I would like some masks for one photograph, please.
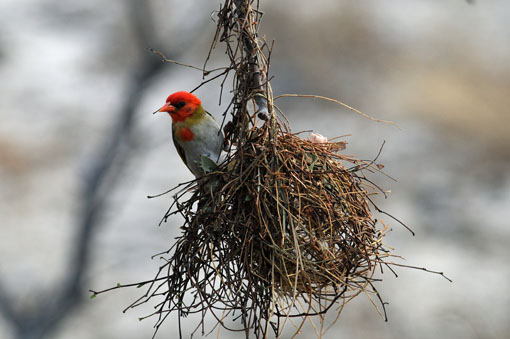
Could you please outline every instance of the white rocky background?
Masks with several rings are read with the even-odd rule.
[[[386,145],[379,160],[397,183],[379,175],[373,178],[392,192],[387,200],[378,199],[380,206],[409,224],[418,234],[414,237],[396,223],[386,241],[411,264],[445,272],[454,282],[424,272],[400,269],[398,279],[387,272],[379,288],[388,305],[389,322],[384,322],[363,295],[347,306],[336,324],[323,338],[508,338],[510,334],[510,75],[510,2],[506,0],[450,1],[393,0],[261,1],[265,15],[261,26],[267,40],[276,40],[271,66],[275,94],[291,93],[318,94],[339,99],[377,118],[396,121],[401,129],[367,120],[332,104],[308,99],[282,99],[278,103],[291,122],[294,131],[312,130],[330,137],[349,134],[347,153],[373,159],[384,140]],[[167,65],[141,86],[138,76],[149,59],[158,58],[144,49],[154,47],[187,63],[202,65],[215,28],[210,16],[220,2],[208,0],[190,2],[154,0],[114,0],[108,1],[0,0],[0,339],[42,338],[36,329],[41,316],[51,311],[74,268],[74,255],[84,214],[85,190],[101,153],[112,138],[114,126],[128,107],[134,111],[132,131],[128,140],[122,140],[106,180],[109,185],[97,191],[104,211],[91,237],[91,247],[76,306],[48,321],[57,324],[46,338],[151,338],[153,320],[138,321],[150,308],[120,312],[141,294],[141,290],[120,290],[89,300],[86,291],[151,278],[161,263],[150,256],[167,249],[179,233],[180,220],[176,218],[158,228],[157,224],[171,202],[171,195],[149,200],[145,196],[159,193],[191,178],[171,144],[169,117],[152,114],[172,91],[193,89],[201,80],[199,71]],[[225,107],[218,107],[218,82],[197,91],[207,109],[218,118]],[[176,338],[176,317],[169,318],[157,338]],[[196,317],[183,320],[186,337],[196,327]],[[222,331],[220,338],[240,338],[244,335]],[[308,326],[301,337],[310,338],[314,331]],[[222,62],[220,51],[213,63]]]

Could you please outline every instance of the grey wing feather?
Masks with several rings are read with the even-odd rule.
[[[178,153],[184,163],[188,168],[191,172],[193,172],[189,166],[188,165],[185,154],[184,150],[178,143],[175,136],[175,127],[172,123],[172,134],[173,142]]]
[[[228,146],[225,141],[223,131],[221,131],[221,127],[220,126],[216,121],[213,115],[211,114],[207,111],[204,112],[209,115],[213,120],[216,124],[219,130],[219,134],[218,137],[221,141],[221,150],[226,151],[228,151]]]

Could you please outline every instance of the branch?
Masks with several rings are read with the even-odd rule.
[[[256,29],[257,25],[253,17],[253,10],[251,4],[254,0],[235,0],[237,18],[238,18],[237,22],[239,26],[239,31],[243,38],[242,40],[244,49],[245,49],[249,57],[250,72],[252,75],[252,84],[254,92],[254,98],[259,116],[267,116],[269,112],[267,99],[264,95],[266,92],[263,85],[265,81],[263,72],[265,67],[262,64],[260,60],[261,54],[260,46],[258,44],[258,33]]]
[[[0,281],[0,312],[7,321],[14,324],[16,328],[17,327],[21,326],[22,318],[18,316],[17,312],[13,309],[14,302],[10,299],[9,294]]]

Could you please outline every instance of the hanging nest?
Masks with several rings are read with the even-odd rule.
[[[156,312],[161,316],[176,310],[182,316],[198,312],[212,312],[221,325],[226,326],[221,320],[229,314],[239,312],[242,323],[241,329],[249,329],[259,338],[266,337],[269,327],[279,336],[283,327],[280,321],[286,317],[300,317],[304,320],[313,315],[323,315],[333,304],[342,305],[360,292],[372,292],[379,296],[372,283],[375,269],[389,253],[381,242],[387,228],[378,228],[368,206],[371,186],[363,172],[379,170],[376,165],[339,154],[345,143],[315,143],[282,131],[278,125],[267,122],[261,127],[251,129],[245,143],[220,167],[203,165],[210,171],[204,178],[182,189],[164,219],[177,212],[185,218],[183,233],[173,248],[173,254],[154,281],[163,280],[153,287],[153,295],[161,294],[166,297]],[[190,290],[193,298],[185,297]]]
[[[262,15],[255,0],[225,0],[217,14],[217,29],[207,60],[218,42],[224,42],[230,62],[228,67],[203,72],[204,78],[216,71],[221,72],[202,82],[198,87],[222,76],[221,92],[229,74],[233,73],[233,96],[224,115],[225,121],[229,112],[231,118],[224,127],[225,139],[231,147],[225,162],[218,166],[208,158],[203,158],[204,177],[178,186],[174,201],[162,220],[179,213],[184,219],[182,234],[168,251],[160,254],[165,261],[154,279],[93,292],[92,297],[110,290],[130,286],[147,287],[146,293],[127,308],[133,308],[150,301],[158,300],[155,311],[146,317],[157,316],[155,333],[171,313],[177,312],[179,320],[179,332],[182,339],[180,318],[193,314],[202,316],[193,334],[199,329],[206,334],[205,321],[211,313],[218,325],[230,330],[244,331],[248,338],[251,332],[257,338],[267,338],[271,332],[280,338],[288,321],[296,326],[295,333],[299,333],[305,321],[318,318],[322,327],[326,312],[334,306],[338,315],[345,304],[360,293],[366,294],[385,318],[384,303],[374,285],[376,268],[396,266],[409,267],[440,274],[444,273],[387,261],[392,255],[382,240],[389,227],[374,218],[368,206],[391,217],[372,203],[371,195],[381,191],[365,174],[381,170],[374,161],[363,161],[340,153],[345,144],[341,142],[318,143],[302,139],[277,118],[268,76],[271,47],[258,37],[258,28]],[[360,114],[364,114],[336,100],[315,96],[307,96],[335,102]],[[324,333],[314,325],[318,338]],[[182,64],[165,58],[157,51],[164,61]],[[255,109],[250,112],[251,103]],[[377,307],[377,299],[382,310]]]

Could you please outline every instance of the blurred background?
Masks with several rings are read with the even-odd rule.
[[[0,285],[0,339],[57,338],[151,338],[154,319],[137,320],[152,311],[151,305],[122,313],[144,291],[135,289],[118,290],[90,300],[88,290],[151,279],[162,262],[151,255],[167,250],[179,234],[179,217],[157,226],[172,200],[170,195],[148,200],[146,196],[160,193],[192,178],[171,143],[170,120],[166,115],[151,115],[172,91],[192,89],[202,81],[200,71],[164,63],[145,48],[160,49],[171,59],[202,66],[216,28],[211,16],[221,1],[123,0],[100,1],[0,0]],[[368,0],[260,1],[265,14],[260,29],[268,41],[276,41],[271,60],[274,94],[294,93],[323,95],[338,99],[380,119],[395,121],[401,129],[367,120],[333,104],[312,99],[286,98],[276,102],[290,120],[293,131],[310,130],[332,137],[350,134],[346,152],[367,159],[374,158],[385,140],[379,161],[397,182],[377,174],[373,179],[392,192],[387,200],[377,199],[379,206],[407,223],[417,233],[414,237],[394,221],[386,242],[410,264],[444,272],[453,282],[417,270],[397,269],[398,279],[386,271],[378,287],[387,305],[389,321],[385,323],[364,295],[350,303],[325,338],[510,338],[510,65],[510,1],[506,0]],[[225,107],[219,105],[219,82],[213,82],[196,92],[208,110],[219,118]],[[177,325],[175,314],[161,328],[157,338],[175,338]],[[197,318],[183,319],[183,332],[187,338],[196,327]],[[209,68],[226,63],[220,44]],[[241,338],[245,335],[222,331],[220,338]],[[313,337],[312,326],[304,328],[302,338]]]

